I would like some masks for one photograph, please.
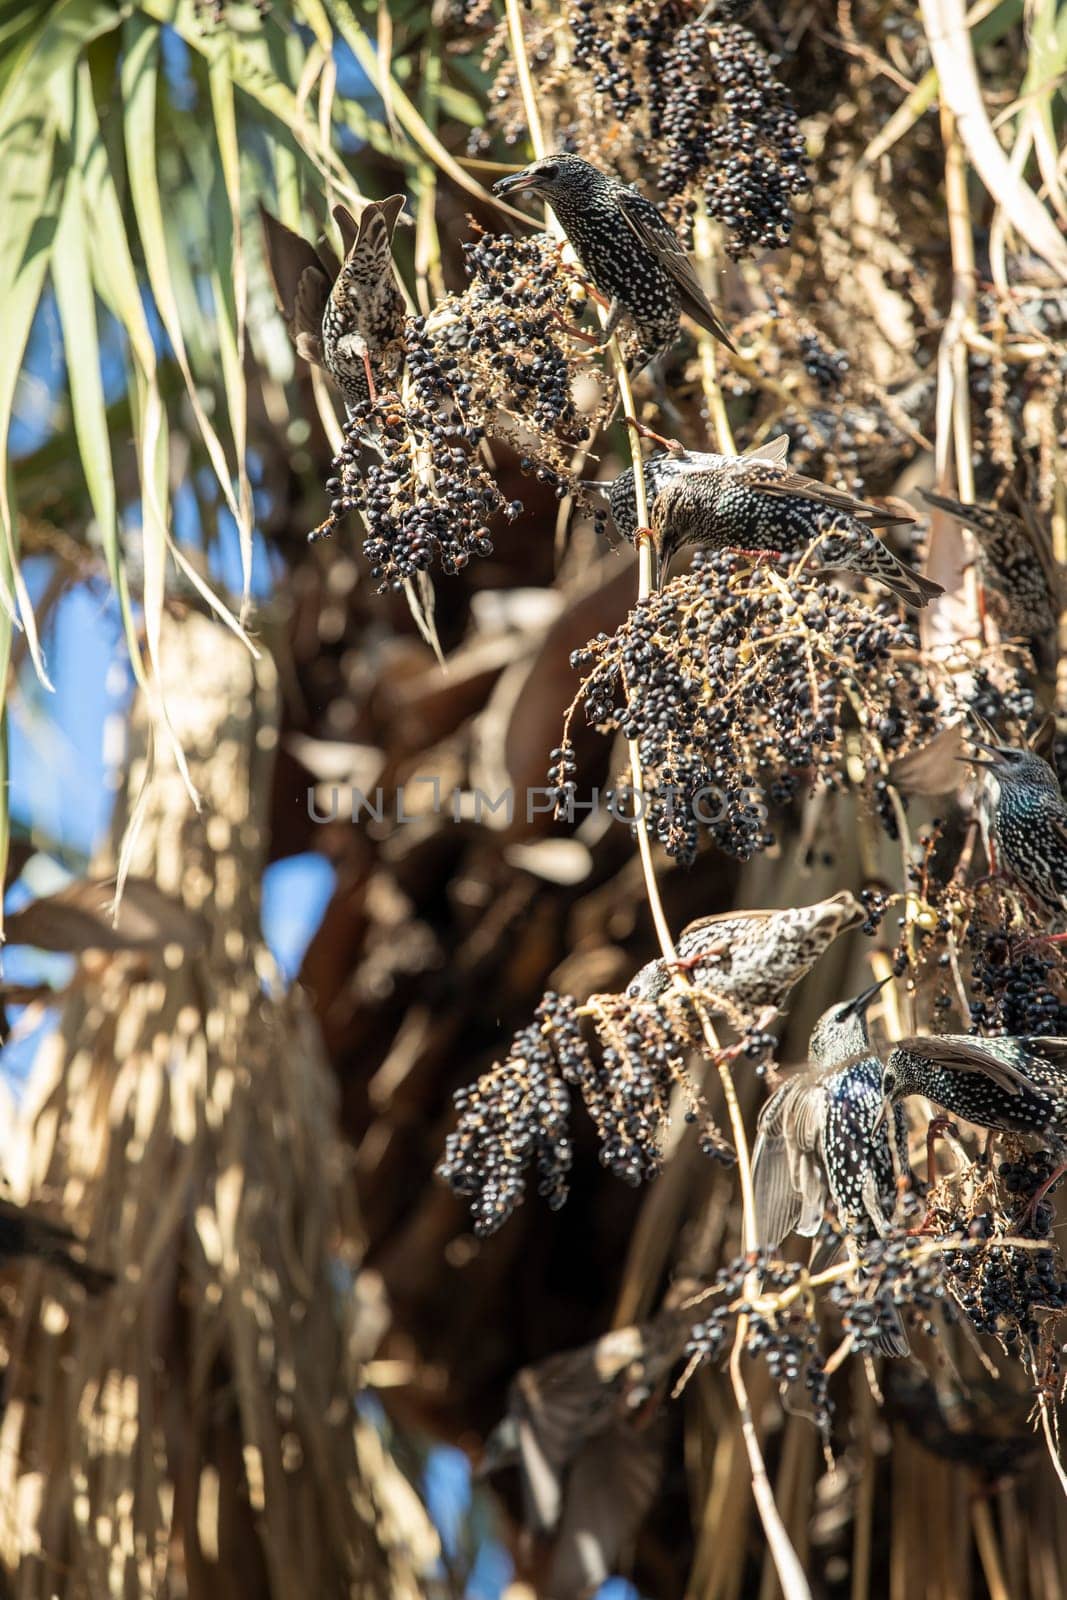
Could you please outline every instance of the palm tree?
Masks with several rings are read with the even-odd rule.
[[[481,1489],[436,1530],[422,1501],[429,1437],[474,1448],[508,1407],[526,1424],[522,1507],[501,1479],[514,1559],[540,1593],[570,1596],[631,1559],[644,1593],[679,1596],[974,1588],[1052,1600],[1065,1557],[1054,1437],[1055,1321],[990,1355],[970,1329],[912,1333],[920,1368],[849,1361],[831,1308],[804,1289],[805,1322],[781,1326],[829,1356],[837,1472],[743,1313],[728,1324],[735,1360],[683,1364],[687,1298],[724,1268],[742,1306],[756,1291],[738,1261],[753,1235],[747,1159],[763,1088],[688,1001],[667,1032],[674,1078],[642,1076],[655,1038],[624,1007],[628,981],[692,918],[732,908],[806,903],[847,886],[899,894],[874,946],[843,938],[790,1001],[778,1058],[798,1061],[820,1010],[897,968],[881,1003],[883,1032],[1011,1023],[1010,906],[967,882],[980,830],[958,827],[961,742],[947,708],[974,708],[1019,741],[1038,736],[1042,699],[1061,719],[1046,748],[1062,756],[1062,693],[998,634],[959,521],[934,519],[926,563],[951,594],[853,677],[822,751],[792,762],[770,801],[777,845],[740,864],[699,831],[693,867],[614,823],[478,810],[475,794],[544,792],[546,766],[602,786],[657,765],[640,706],[669,719],[682,686],[701,763],[730,763],[714,714],[739,685],[769,765],[798,694],[797,750],[846,662],[806,575],[780,632],[797,658],[771,691],[749,672],[764,645],[745,633],[728,667],[687,625],[708,601],[710,580],[686,578],[648,641],[649,565],[603,546],[565,496],[642,458],[614,403],[694,448],[733,452],[785,434],[802,471],[883,498],[931,485],[965,500],[1022,495],[1065,561],[1062,79],[1067,43],[1063,3],[1005,0],[968,20],[956,0],[908,8],[638,4],[258,4],[201,0],[11,0],[0,19],[0,659],[6,698],[0,857],[37,895],[12,902],[8,938],[44,954],[2,997],[48,1023],[19,1104],[2,1106],[12,1197],[75,1224],[89,1262],[117,1279],[95,1298],[43,1261],[14,1263],[1,1295],[0,1560],[13,1594],[462,1594],[497,1532]],[[257,208],[315,241],[332,211],[403,190],[412,222],[395,239],[412,347],[461,361],[488,422],[466,459],[519,514],[460,572],[381,593],[341,537],[309,548],[346,435],[337,393],[294,355],[273,301]],[[685,334],[660,371],[628,381],[618,345],[600,359],[562,330],[583,297],[573,261],[510,218],[521,245],[486,246],[468,224],[503,228],[489,179],[566,142],[659,198],[682,229],[741,354]],[[528,1053],[554,1047],[566,1008],[612,1052],[592,1120],[574,1112],[564,1210],[530,1199],[491,1240],[474,1237],[463,1202],[432,1175],[456,1122],[452,1091],[519,1084]],[[49,686],[90,721],[103,714],[105,657],[61,623],[72,593],[113,617],[127,676],[111,701],[125,741],[106,841],[63,820],[99,799],[70,783],[55,814],[24,804],[17,759],[36,738],[46,781]],[[585,442],[539,427],[509,391],[534,345],[491,335],[472,350],[462,317],[502,315],[463,273],[500,287],[527,340],[530,283],[547,293],[567,388],[604,430]],[[314,852],[330,862],[332,896],[289,989],[260,931],[271,864]],[[637,638],[627,662],[663,656],[648,685],[616,676],[626,714],[579,715],[580,678]],[[1014,1212],[987,1167],[968,1161],[937,1195],[1006,1229]],[[659,1177],[636,1191],[617,1184],[634,1126],[663,1144]],[[1061,974],[1020,953],[1047,1027],[1067,1009]],[[726,594],[777,607],[783,578],[722,569]],[[321,823],[334,789],[362,791],[387,814]],[[410,436],[414,483],[430,503],[449,468]],[[617,1350],[651,1349],[665,1327],[669,1357],[643,1386]],[[528,1399],[548,1374],[570,1376],[561,1423]],[[1045,1442],[1035,1450],[1026,1423],[1039,1357]],[[824,1287],[863,1298],[846,1260]],[[531,1476],[542,1424],[558,1453]],[[743,1175],[706,1158],[731,1140]],[[524,1147],[522,1126],[503,1118],[503,1151]]]

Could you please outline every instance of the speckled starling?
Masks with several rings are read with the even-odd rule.
[[[543,159],[493,185],[497,195],[536,194],[553,209],[594,288],[611,302],[602,340],[606,342],[624,314],[631,318],[640,339],[639,368],[670,347],[676,340],[681,312],[733,350],[732,342],[702,288],[693,265],[674,232],[655,205],[640,193],[576,155],[558,154]]]
[[[1005,637],[1029,640],[1047,662],[1050,638],[1056,628],[1062,583],[1047,532],[1032,512],[1022,517],[998,507],[982,504],[967,504],[945,496],[923,491],[924,500],[965,524],[974,534],[977,550],[977,567],[983,583],[994,595],[996,617]]]
[[[37,1259],[60,1270],[92,1294],[99,1294],[115,1280],[112,1273],[91,1265],[84,1258],[84,1248],[73,1231],[26,1208],[0,1199],[0,1261],[15,1258]]]
[[[983,755],[969,758],[973,764],[985,768],[990,791],[989,822],[995,869],[1010,874],[1043,911],[1056,918],[1067,911],[1067,810],[1056,774],[1048,763],[1034,752],[970,740]]]
[[[800,555],[816,540],[814,559],[818,566],[852,571],[880,582],[910,606],[921,607],[943,592],[941,586],[903,565],[872,530],[912,519],[860,500],[849,493],[793,473],[785,461],[789,441],[781,435],[742,457],[695,452],[666,452],[649,459],[644,466],[658,581],[663,582],[674,554],[686,547]],[[632,467],[610,486],[609,501],[616,529],[632,542],[638,530]]]
[[[345,206],[335,205],[333,214],[342,238],[344,255],[340,263],[327,243],[321,242],[318,250],[261,208],[268,259],[279,309],[285,319],[299,355],[330,373],[349,406],[364,405],[381,379],[396,377],[403,363],[405,303],[395,275],[391,248],[392,236],[405,200],[401,195],[366,205],[357,224]]]
[[[919,1095],[976,1126],[1039,1137],[1051,1147],[1058,1169],[1034,1198],[1036,1202],[1065,1169],[1067,1158],[1067,1039],[1054,1037],[979,1037],[950,1035],[905,1037],[887,1055],[881,1085],[885,1102],[895,1105],[908,1096]]]
[[[839,934],[865,921],[864,909],[851,893],[844,891],[810,906],[722,914],[701,918],[687,925],[677,941],[679,964],[689,972],[692,984],[707,993],[712,1011],[717,997],[746,1012],[756,1013],[766,1007],[780,1008],[792,987],[804,977]],[[662,959],[650,962],[639,971],[627,990],[631,998],[654,1001],[667,991],[672,981],[670,969]]]
[[[892,1150],[882,1113],[882,1064],[871,1048],[865,1013],[881,986],[879,982],[849,1002],[829,1008],[818,1021],[810,1039],[809,1056],[816,1068],[789,1078],[769,1099],[760,1115],[752,1166],[759,1245],[774,1249],[791,1231],[814,1239],[830,1206],[845,1233],[861,1245],[885,1234],[895,1207],[897,1187]],[[880,1347],[888,1355],[907,1355],[908,1342],[896,1313],[888,1310]],[[898,1156],[906,1161],[906,1123],[898,1110],[894,1122]]]

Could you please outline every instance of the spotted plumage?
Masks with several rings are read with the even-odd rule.
[[[808,906],[775,910],[762,910],[705,917],[688,924],[677,941],[678,962],[688,970],[693,985],[706,992],[713,1010],[716,997],[743,1011],[755,1013],[768,1006],[780,1008],[792,987],[806,975],[837,936],[866,919],[862,905],[846,890]],[[672,983],[671,970],[663,960],[654,960],[640,970],[628,988],[629,996],[651,1002],[666,992]]]
[[[1009,873],[1050,917],[1060,918],[1067,910],[1067,810],[1056,774],[1046,761],[1033,751],[972,741],[982,755],[970,758],[973,764],[985,769],[988,794],[987,815],[996,869]]]
[[[936,1037],[903,1038],[887,1056],[882,1079],[883,1102],[899,1110],[899,1101],[917,1094],[976,1126],[1040,1138],[1050,1149],[1056,1166],[1029,1203],[1031,1211],[1067,1169],[1067,1039],[1053,1036],[981,1038],[953,1035]]]
[[[609,337],[624,313],[632,320],[640,340],[639,367],[667,349],[677,340],[679,315],[683,313],[733,350],[731,340],[702,288],[692,262],[657,207],[643,195],[577,156],[562,154],[547,157],[496,183],[493,190],[500,195],[535,193],[553,209],[594,288],[611,302],[603,339]]]
[[[392,236],[405,201],[401,195],[366,205],[357,224],[345,206],[334,206],[333,214],[342,238],[343,258],[340,262],[325,240],[317,249],[261,209],[269,263],[277,302],[300,356],[308,362],[323,367],[335,381],[349,408],[367,403],[372,384],[396,378],[404,361],[405,303],[397,281],[392,256]]]
[[[887,1055],[880,1090],[893,1105],[911,1095],[920,1095],[951,1113],[981,1127],[1037,1136],[1050,1143],[1061,1162],[1067,1154],[1067,1039],[1052,1037],[979,1037],[952,1035],[904,1038]]]
[[[1048,534],[1031,512],[1022,517],[997,507],[981,504],[967,504],[945,496],[923,491],[926,501],[965,524],[973,533],[976,544],[978,569],[984,585],[995,595],[997,618],[1006,636],[1031,641],[1044,658],[1056,626],[1063,581],[1054,558]]]
[[[815,1239],[830,1207],[846,1235],[860,1245],[886,1234],[895,1207],[897,1182],[889,1136],[882,1117],[882,1064],[871,1048],[865,1013],[880,983],[848,1002],[832,1007],[818,1020],[808,1047],[814,1070],[794,1075],[778,1088],[761,1111],[753,1160],[753,1180],[759,1245],[773,1249],[791,1232]],[[895,1312],[887,1308],[880,1348],[888,1355],[906,1355],[910,1346]],[[898,1156],[906,1160],[906,1123],[898,1110],[894,1123]],[[820,1266],[826,1264],[817,1251],[812,1259]]]
[[[941,586],[904,566],[875,534],[873,528],[908,522],[909,518],[857,499],[846,491],[808,479],[790,469],[785,459],[789,441],[782,435],[743,456],[728,456],[698,452],[668,452],[649,458],[644,470],[659,581],[663,582],[673,556],[687,547],[801,554],[816,540],[816,565],[850,570],[881,582],[907,604],[921,608],[942,591]],[[633,541],[638,527],[632,468],[627,470],[610,486],[609,503],[618,533]]]

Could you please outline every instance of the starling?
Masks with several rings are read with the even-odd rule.
[[[15,1258],[35,1258],[58,1268],[93,1295],[99,1294],[114,1281],[114,1274],[85,1262],[81,1242],[69,1228],[51,1221],[28,1209],[0,1199],[0,1261]]]
[[[941,586],[902,564],[872,530],[913,520],[861,500],[846,492],[794,473],[785,462],[789,439],[781,435],[743,456],[726,456],[702,452],[670,451],[652,457],[643,465],[660,583],[676,553],[689,545],[714,550],[735,549],[755,554],[802,554],[814,540],[819,542],[814,553],[819,566],[849,570],[879,581],[908,605],[922,607],[943,591]],[[618,532],[633,542],[637,533],[637,518],[632,467],[611,483],[608,502]]]
[[[1048,763],[1033,751],[991,744],[970,740],[985,755],[968,758],[972,764],[986,769],[989,791],[989,830],[996,860],[991,865],[1010,874],[1041,908],[1054,917],[1067,911],[1067,810],[1056,774]]]
[[[342,237],[344,256],[340,263],[325,240],[317,250],[260,207],[269,265],[278,304],[300,357],[329,371],[350,409],[373,399],[380,377],[396,378],[402,365],[406,307],[392,263],[392,236],[405,202],[399,195],[366,205],[357,224],[346,207],[337,204],[332,211]]]
[[[487,1474],[513,1464],[518,1466],[527,1529],[555,1540],[549,1591],[553,1596],[588,1595],[609,1577],[620,1549],[629,1542],[651,1504],[662,1477],[664,1426],[656,1403],[670,1369],[682,1354],[696,1314],[677,1307],[662,1310],[648,1323],[613,1330],[591,1344],[556,1355],[520,1371],[510,1386],[507,1415],[487,1439],[480,1474]]]
[[[683,313],[733,351],[734,347],[702,288],[691,260],[657,207],[640,193],[575,155],[561,154],[545,158],[494,184],[494,192],[500,196],[524,192],[537,194],[553,209],[595,290],[609,299],[609,314],[599,342],[607,342],[625,312],[634,323],[640,340],[638,369],[671,347],[677,338],[679,314]]]
[[[820,1230],[829,1204],[846,1234],[859,1245],[886,1235],[895,1206],[897,1187],[892,1149],[883,1120],[882,1064],[872,1050],[866,1020],[867,1009],[883,983],[877,983],[848,1003],[832,1006],[818,1021],[809,1042],[809,1056],[816,1068],[789,1078],[769,1099],[760,1114],[753,1163],[757,1233],[760,1247],[775,1248],[791,1231],[813,1239]],[[887,1355],[907,1355],[909,1345],[895,1310],[886,1309],[879,1347]],[[902,1159],[906,1153],[906,1123],[899,1107],[895,1113],[896,1147]],[[812,1264],[828,1265],[817,1250]]]
[[[919,1095],[976,1126],[1039,1136],[1056,1146],[1060,1156],[1067,1154],[1067,1038],[995,1036],[947,1035],[904,1038],[886,1056],[881,1088],[885,1101],[895,1104],[909,1095]]]
[[[1051,1147],[1056,1169],[1029,1203],[1031,1212],[1067,1168],[1067,1038],[1002,1036],[990,1038],[951,1035],[904,1038],[888,1053],[881,1084],[884,1103],[896,1106],[909,1095],[919,1095],[974,1125],[1000,1131],[1039,1136]]]
[[[965,524],[976,538],[977,566],[984,585],[996,596],[998,620],[1006,636],[1031,641],[1042,657],[1047,659],[1049,642],[1057,624],[1057,603],[1061,586],[1048,534],[1031,514],[1022,517],[993,506],[965,503],[923,490],[924,500]]]
[[[697,919],[685,927],[677,942],[678,964],[690,972],[694,986],[707,991],[713,1011],[716,999],[753,1014],[767,1007],[780,1008],[792,987],[806,975],[838,935],[864,921],[867,913],[851,893],[844,890],[827,899],[808,906],[723,914]],[[648,963],[637,974],[626,992],[631,998],[656,1002],[671,986],[671,969],[661,958]]]

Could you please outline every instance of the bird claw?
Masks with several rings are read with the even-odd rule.
[[[702,952],[689,956],[679,956],[667,963],[668,969],[672,971],[678,971],[688,973],[692,972],[708,958],[708,952]],[[642,533],[650,534],[651,530],[645,529],[638,529],[638,536]]]
[[[568,322],[557,312],[552,312],[552,318],[568,335],[590,346],[601,348],[606,341],[598,335],[587,332]]]
[[[622,419],[625,424],[633,429],[640,436],[658,444],[672,455],[685,455],[685,447],[679,440],[662,436],[634,417],[627,414]]]

